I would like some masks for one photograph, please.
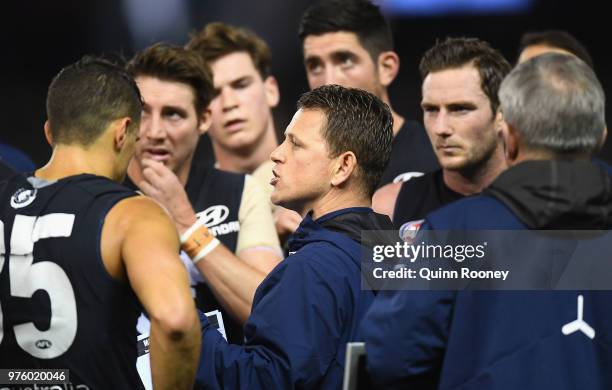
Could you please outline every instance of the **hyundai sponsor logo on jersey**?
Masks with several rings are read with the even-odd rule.
[[[13,194],[10,201],[11,207],[17,209],[25,207],[29,205],[34,201],[36,197],[37,191],[36,189],[32,189],[20,188]]]
[[[239,221],[224,222],[229,215],[229,208],[223,205],[213,205],[201,212],[197,213],[197,216],[210,231],[216,236],[223,235],[240,231],[240,226]]]
[[[413,178],[424,176],[424,172],[405,172],[400,174],[393,179],[393,183],[407,182]]]

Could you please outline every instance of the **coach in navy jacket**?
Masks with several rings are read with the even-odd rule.
[[[251,314],[245,325],[245,345],[228,345],[217,331],[203,318],[201,359],[196,384],[208,388],[239,389],[337,389],[341,387],[347,341],[360,340],[359,325],[374,297],[373,292],[361,289],[360,264],[362,230],[392,229],[390,218],[373,213],[370,207],[372,195],[390,155],[392,132],[392,118],[388,107],[373,95],[364,91],[336,86],[323,86],[303,95],[298,102],[298,110],[285,133],[286,139],[272,154],[274,169],[272,202],[302,212],[310,210],[290,240],[290,255],[271,272],[256,291]]]
[[[363,324],[369,372],[374,381],[385,388],[496,389],[612,389],[612,312],[610,308],[612,293],[599,291],[455,291],[381,292],[370,309]],[[440,209],[427,217],[424,229],[609,229],[612,225],[612,184],[606,170],[590,161],[590,156],[605,138],[604,93],[591,69],[575,57],[548,53],[520,65],[505,79],[500,91],[501,104],[507,126],[506,138],[508,158],[512,168],[501,174],[482,195],[464,199]],[[595,331],[590,335],[579,330],[565,335],[561,328],[577,318],[577,305],[582,300],[583,318]]]
[[[304,388],[338,388],[342,382],[346,342],[360,340],[357,326],[375,297],[372,291],[362,291],[360,283],[360,230],[391,229],[390,221],[366,208],[350,208],[333,212],[313,221],[309,215],[304,219],[288,245],[292,253],[262,282],[255,295],[252,313],[245,327],[246,346],[229,345],[212,326],[206,323],[203,328],[202,360],[197,381],[221,388],[267,389]]]

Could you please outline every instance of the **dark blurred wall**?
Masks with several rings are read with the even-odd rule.
[[[48,84],[61,67],[76,60],[85,54],[121,53],[128,57],[143,46],[158,40],[182,44],[187,40],[186,32],[201,28],[206,22],[221,21],[247,27],[257,32],[271,45],[273,56],[273,71],[280,84],[282,100],[275,112],[278,134],[283,132],[293,113],[297,97],[307,89],[297,31],[300,14],[313,1],[303,0],[276,0],[258,1],[236,0],[214,1],[188,0],[170,0],[178,6],[186,7],[187,17],[177,21],[175,31],[169,31],[167,26],[152,33],[150,37],[135,37],[128,25],[129,17],[124,0],[92,1],[70,1],[59,0],[51,2],[36,1],[4,6],[0,16],[0,43],[2,48],[0,66],[0,107],[2,118],[0,125],[0,139],[24,150],[39,164],[45,163],[51,153],[41,132],[45,117],[44,103]],[[576,36],[588,47],[595,61],[596,71],[606,91],[611,94],[612,80],[610,62],[606,13],[602,4],[592,1],[576,1],[534,0],[535,5],[531,11],[514,15],[456,16],[421,18],[412,17],[392,18],[397,50],[401,58],[401,71],[391,90],[391,100],[395,109],[408,117],[420,119],[420,79],[417,66],[421,54],[438,39],[448,36],[476,36],[489,41],[503,52],[511,62],[515,61],[519,37],[524,31],[555,28],[566,29]],[[612,162],[612,143],[608,141],[602,157]],[[139,0],[145,15],[149,12],[147,0]]]
[[[0,46],[2,50],[2,60],[0,64],[0,111],[2,120],[0,122],[0,139],[21,149],[30,155],[37,165],[45,163],[50,155],[50,148],[44,139],[43,126],[46,115],[45,107],[46,91],[53,76],[64,66],[77,60],[85,54],[97,54],[105,52],[131,52],[127,30],[119,8],[120,0],[94,1],[61,1],[35,1],[3,4],[0,14]]]

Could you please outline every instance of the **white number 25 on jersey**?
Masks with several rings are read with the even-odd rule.
[[[67,237],[71,235],[75,216],[71,214],[53,213],[38,217],[16,215],[13,226],[10,243],[11,253],[7,256],[5,248],[4,235],[4,224],[0,220],[0,274],[6,262],[9,264],[9,292],[13,297],[30,298],[37,290],[43,290],[48,294],[51,307],[51,316],[49,329],[41,331],[31,322],[14,325],[14,331],[17,343],[24,350],[33,356],[42,359],[50,359],[55,358],[66,352],[73,342],[77,332],[77,314],[75,297],[71,282],[62,268],[57,264],[51,261],[41,261],[33,263],[33,246],[38,240],[57,237]],[[0,303],[0,343],[2,343],[4,331],[2,308]]]

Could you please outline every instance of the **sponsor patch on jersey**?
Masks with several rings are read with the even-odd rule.
[[[205,226],[210,230],[213,235],[218,236],[240,231],[240,226],[239,221],[232,221],[223,223],[229,215],[229,207],[222,205],[213,205],[203,211],[196,214]]]
[[[44,339],[40,339],[35,342],[35,346],[39,349],[47,349],[51,347],[52,345],[51,341]]]
[[[10,201],[11,207],[17,209],[25,207],[29,205],[34,201],[36,197],[37,191],[36,189],[32,189],[20,188],[13,194]]]
[[[399,230],[399,236],[403,241],[411,244],[415,239],[420,228],[425,220],[421,219],[419,220],[415,220],[407,222],[402,225]]]
[[[393,183],[406,182],[412,179],[412,178],[419,177],[423,176],[425,174],[422,172],[405,172],[400,174],[393,179]]]
[[[209,207],[203,211],[197,214],[199,218],[207,228],[209,227],[218,225],[225,221],[229,214],[229,208],[223,205],[215,205]]]

